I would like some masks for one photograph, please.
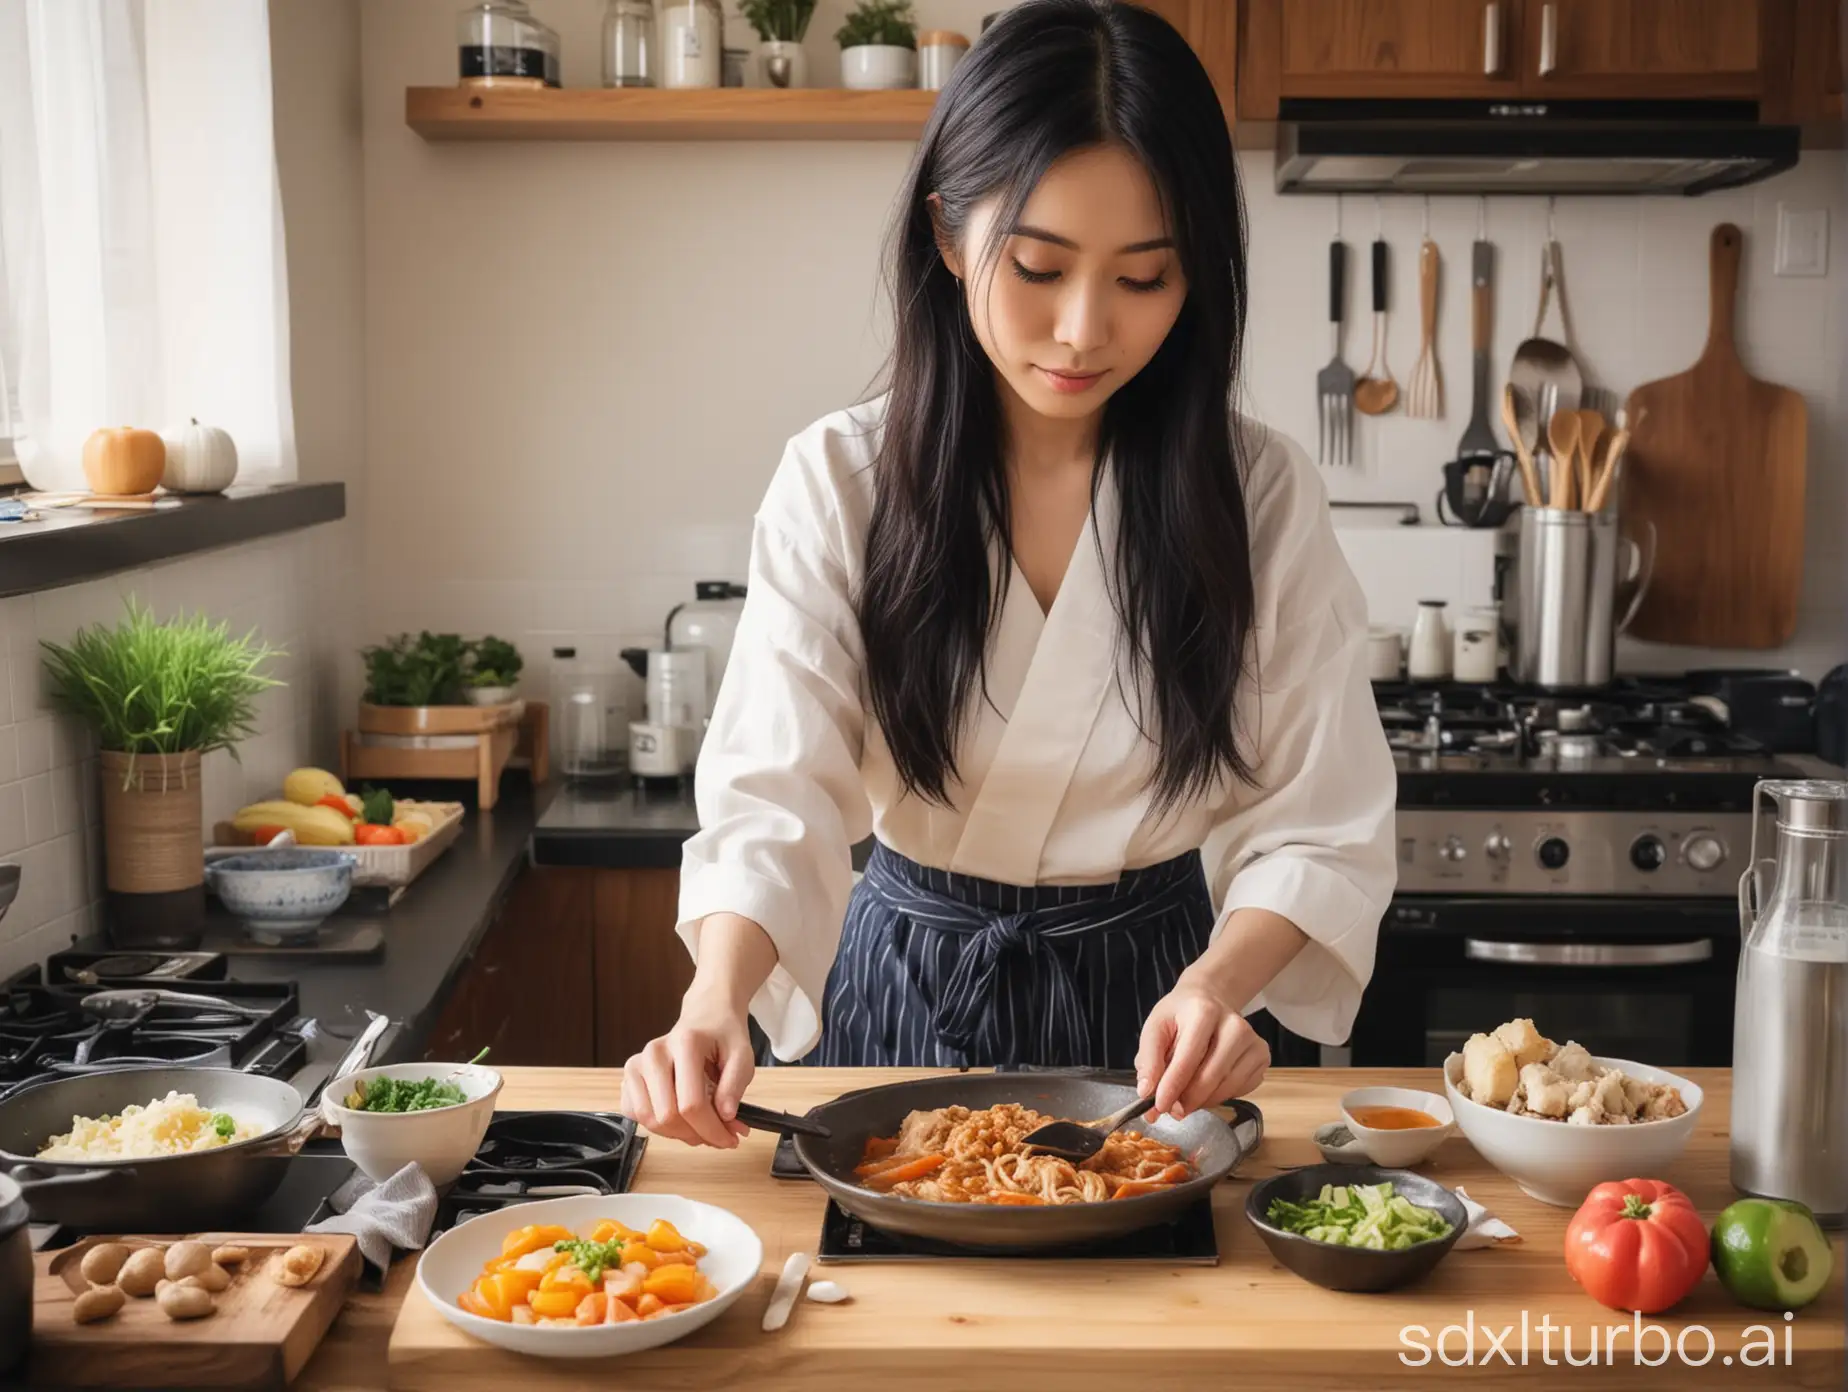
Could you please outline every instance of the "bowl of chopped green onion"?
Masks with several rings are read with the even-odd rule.
[[[419,1164],[434,1185],[442,1186],[457,1178],[481,1144],[504,1080],[497,1071],[480,1065],[481,1055],[464,1064],[417,1062],[362,1069],[329,1084],[320,1104],[327,1125],[339,1128],[345,1152],[368,1177],[379,1183],[412,1162]]]
[[[1441,1261],[1467,1227],[1467,1213],[1459,1199],[1437,1182],[1409,1171],[1343,1164],[1324,1164],[1279,1174],[1254,1185],[1246,1202],[1246,1216],[1276,1258],[1288,1269],[1317,1285],[1341,1291],[1376,1292],[1399,1288],[1424,1277]]]

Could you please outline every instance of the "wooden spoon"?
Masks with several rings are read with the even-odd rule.
[[[1545,506],[1537,465],[1519,426],[1520,413],[1519,388],[1509,382],[1504,388],[1502,399],[1502,420],[1514,444],[1521,471],[1526,504],[1533,507]]]
[[[1606,436],[1608,423],[1602,413],[1594,409],[1581,408],[1577,413],[1578,419],[1579,466],[1577,488],[1579,502],[1582,507],[1590,496],[1597,471],[1602,462],[1600,447]]]
[[[1586,503],[1585,511],[1595,514],[1602,510],[1615,480],[1619,466],[1630,439],[1630,430],[1620,429],[1613,437]]]
[[[1575,410],[1561,409],[1554,413],[1547,425],[1547,436],[1554,458],[1551,507],[1567,510],[1573,507],[1576,477],[1575,459],[1579,444],[1579,420]]]

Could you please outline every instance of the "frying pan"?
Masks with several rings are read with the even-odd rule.
[[[304,1098],[288,1081],[226,1069],[186,1068],[126,1068],[61,1077],[17,1090],[0,1101],[0,1168],[21,1185],[34,1222],[125,1232],[233,1230],[276,1191],[308,1131],[302,1126]],[[224,1111],[262,1128],[259,1136],[213,1149],[160,1157],[107,1161],[47,1161],[35,1157],[50,1136],[70,1130],[72,1117],[118,1114],[130,1105],[144,1105],[171,1092],[192,1093],[207,1110]]]
[[[907,1113],[961,1104],[974,1110],[1012,1101],[1054,1117],[1080,1121],[1105,1116],[1136,1101],[1136,1089],[1088,1075],[995,1073],[956,1075],[881,1086],[850,1093],[813,1109],[807,1118],[828,1128],[829,1137],[795,1133],[794,1150],[811,1175],[847,1212],[882,1230],[992,1253],[1036,1250],[1102,1241],[1172,1220],[1204,1196],[1256,1147],[1262,1135],[1262,1114],[1244,1099],[1231,1103],[1237,1120],[1230,1126],[1211,1111],[1196,1112],[1182,1122],[1165,1117],[1151,1126],[1130,1126],[1181,1149],[1199,1175],[1168,1190],[1129,1199],[1039,1207],[937,1202],[881,1193],[862,1187],[853,1175],[869,1136],[896,1136]]]

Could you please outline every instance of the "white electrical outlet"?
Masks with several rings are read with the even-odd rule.
[[[1826,208],[1795,208],[1779,202],[1775,274],[1779,276],[1820,277],[1827,275],[1828,231],[1828,212]]]

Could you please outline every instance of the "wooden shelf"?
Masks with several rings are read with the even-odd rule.
[[[412,87],[406,90],[406,123],[427,140],[911,140],[920,137],[937,94],[927,90],[855,91],[840,89],[779,90],[734,88],[701,90],[484,88],[458,87]]]

